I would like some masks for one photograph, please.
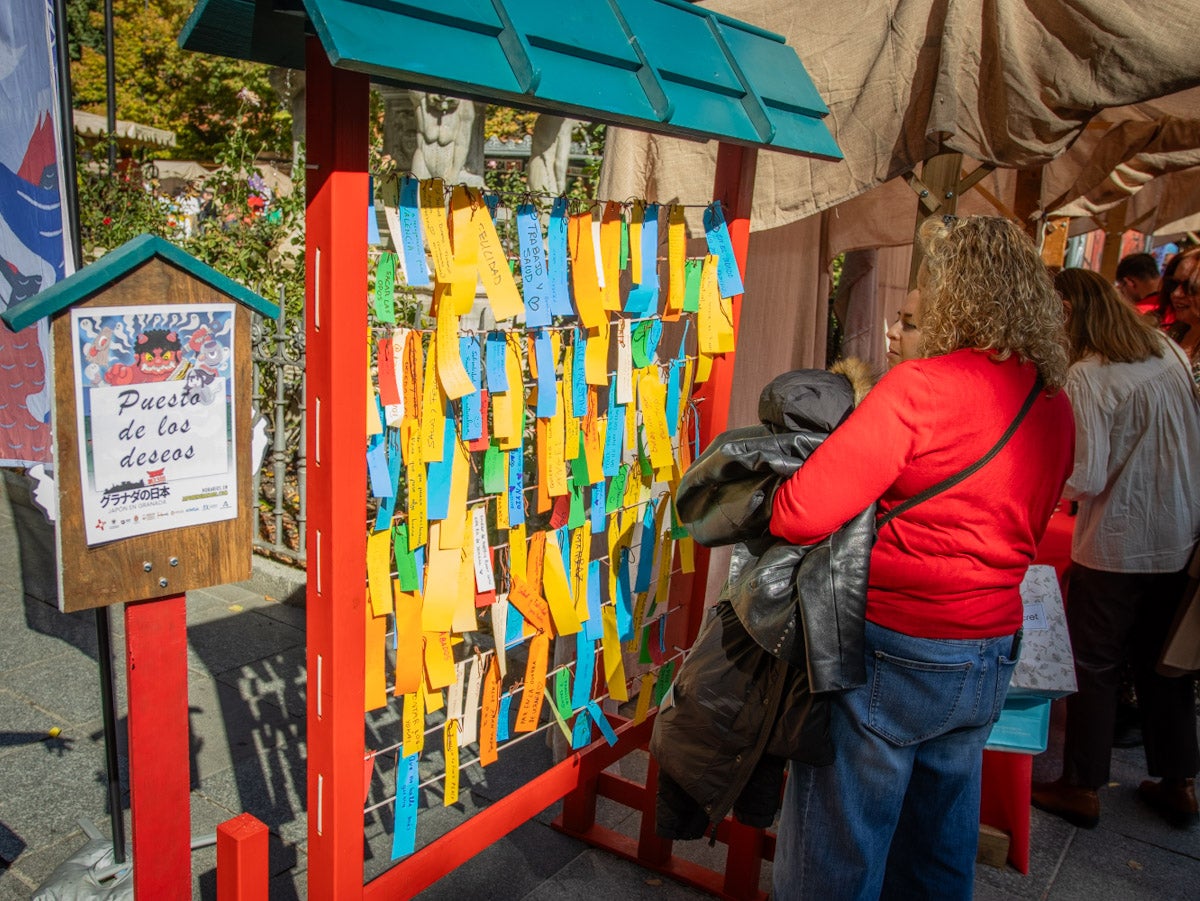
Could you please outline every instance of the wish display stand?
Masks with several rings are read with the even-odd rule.
[[[49,317],[52,337],[51,371],[55,373],[54,432],[58,497],[57,542],[59,605],[64,613],[124,603],[134,890],[138,898],[183,898],[191,893],[186,591],[250,578],[253,504],[250,451],[250,311],[275,317],[278,308],[159,238],[145,234],[4,314],[4,321],[15,330]],[[115,470],[125,474],[117,484],[107,477]]]
[[[309,0],[284,6],[272,1],[200,0],[179,41],[185,49],[305,69],[307,90],[306,340],[306,446],[308,450],[307,735],[308,895],[324,899],[411,897],[551,804],[566,797],[563,828],[618,851],[611,839],[593,828],[597,794],[610,796],[641,811],[643,839],[633,853],[642,864],[688,879],[666,844],[653,836],[654,781],[627,789],[604,778],[609,763],[646,745],[652,719],[616,727],[617,743],[592,742],[365,884],[363,783],[366,638],[363,626],[367,544],[364,376],[369,366],[361,300],[368,285],[367,221],[370,78],[398,86],[721,143],[714,195],[726,211],[734,259],[744,269],[757,147],[834,159],[841,156],[822,118],[828,113],[797,56],[778,35],[676,0],[586,0],[565,6],[548,0],[498,0],[480,4],[422,2],[388,4]],[[757,872],[770,843],[758,832],[731,825],[718,832],[732,849],[724,878],[726,897],[758,897]],[[686,647],[697,632],[703,607],[707,555],[697,554],[696,573],[672,582],[672,598],[687,598],[666,641]],[[726,425],[734,357],[732,350],[714,363],[701,410],[700,442],[705,444]],[[736,331],[740,297],[733,297],[730,322]]]

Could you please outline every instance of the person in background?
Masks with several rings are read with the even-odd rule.
[[[1159,301],[1155,314],[1159,325],[1165,330],[1175,323],[1175,313],[1171,301],[1171,295],[1178,283],[1175,279],[1175,271],[1180,259],[1180,253],[1176,253],[1166,260],[1162,268],[1159,290]]]
[[[1200,385],[1200,248],[1194,248],[1176,256],[1171,262],[1174,264],[1169,299],[1176,320],[1167,330],[1167,334],[1179,345],[1189,360],[1194,380]]]
[[[1154,257],[1148,253],[1138,253],[1125,256],[1118,263],[1116,271],[1116,286],[1123,298],[1143,314],[1153,314],[1158,308],[1159,298],[1160,273]]]
[[[964,898],[971,896],[977,847],[983,746],[1002,707],[1018,653],[1023,611],[1019,587],[1072,466],[1074,429],[1063,385],[1067,364],[1061,309],[1037,250],[1017,225],[995,216],[926,221],[919,234],[926,254],[913,319],[921,335],[919,356],[893,368],[773,497],[770,531],[795,545],[816,543],[877,499],[881,515],[975,465],[1000,441],[1027,402],[1029,410],[1002,449],[966,478],[894,517],[881,530],[871,553],[865,629],[866,685],[831,695],[831,735],[836,760],[823,768],[791,762],[776,845],[773,896],[780,899],[909,897]]]
[[[887,330],[887,361],[889,369],[907,360],[919,358],[921,354],[920,307],[920,292],[915,289],[907,294],[897,312],[896,319]]]
[[[1193,778],[1200,768],[1196,731],[1194,679],[1160,677],[1154,670],[1187,580],[1186,567],[1200,529],[1200,423],[1188,367],[1181,352],[1122,300],[1099,274],[1069,268],[1054,281],[1064,301],[1072,363],[1066,383],[1076,422],[1075,461],[1065,494],[1079,503],[1072,550],[1066,611],[1079,691],[1068,697],[1063,772],[1056,782],[1034,784],[1032,803],[1078,826],[1092,828],[1100,821],[1099,788],[1108,783],[1113,731],[1123,661],[1128,659],[1133,670],[1148,771],[1160,781],[1142,781],[1137,794],[1167,820],[1182,826],[1197,818]]]

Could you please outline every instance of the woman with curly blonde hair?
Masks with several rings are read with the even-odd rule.
[[[982,750],[1004,700],[1018,653],[1023,610],[1018,589],[1072,466],[1074,426],[1063,384],[1067,366],[1061,306],[1036,249],[1016,225],[995,217],[951,218],[927,222],[920,234],[926,256],[918,278],[922,357],[897,363],[773,498],[771,532],[798,545],[818,542],[875,500],[886,518],[871,553],[866,615],[865,684],[835,695],[830,706],[835,762],[825,768],[792,763],[776,847],[773,896],[783,898],[970,897],[977,843]]]
[[[1068,268],[1054,279],[1066,309],[1071,361],[1065,388],[1076,414],[1076,455],[1065,494],[1080,503],[1072,546],[1067,616],[1079,690],[1068,698],[1062,778],[1034,786],[1033,803],[1081,827],[1094,827],[1100,819],[1100,788],[1108,784],[1113,729],[1124,661],[1132,665],[1149,774],[1160,779],[1140,783],[1139,796],[1168,821],[1184,827],[1198,818],[1193,779],[1200,767],[1196,728],[1194,682],[1191,677],[1165,678],[1154,670],[1187,581],[1186,567],[1200,528],[1200,435],[1189,360],[1095,272]]]

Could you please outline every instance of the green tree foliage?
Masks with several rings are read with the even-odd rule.
[[[212,160],[235,126],[236,117],[245,114],[237,123],[251,144],[273,152],[290,153],[291,113],[272,86],[265,66],[181,50],[176,41],[194,5],[194,0],[114,0],[114,41],[118,117],[176,132],[175,158]],[[106,100],[103,16],[103,0],[68,0],[68,40],[72,58],[72,81],[76,108],[104,115]]]

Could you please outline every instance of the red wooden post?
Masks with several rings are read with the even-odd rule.
[[[268,843],[268,831],[266,826],[251,814],[244,813],[219,825],[217,829],[217,901],[267,901],[269,888]]]
[[[762,894],[759,888],[763,857],[764,831],[732,820],[729,825],[727,858],[723,886],[727,897],[739,899],[758,899]]]
[[[364,328],[367,281],[366,211],[368,195],[368,77],[332,67],[318,39],[310,36],[307,51],[308,145],[306,254],[307,446],[308,547],[307,596],[308,895],[320,899],[348,899],[363,896],[362,743],[363,739],[365,639],[363,621],[366,527],[365,390],[368,361]]]
[[[138,899],[185,898],[191,895],[190,824],[190,778],[185,595],[125,604],[129,761],[132,825],[133,874],[135,895]]]
[[[751,210],[757,159],[757,149],[721,143],[718,150],[713,197],[721,201],[739,271],[745,275],[749,241]],[[709,379],[695,391],[699,421],[699,442],[701,451],[727,427],[736,351],[715,358]],[[690,647],[698,631],[702,618],[710,553],[708,549],[698,546],[695,550],[695,577],[682,585],[684,590],[690,589],[690,600],[685,601],[687,626],[686,645]],[[736,344],[739,327],[742,296],[732,298],[732,321]]]

